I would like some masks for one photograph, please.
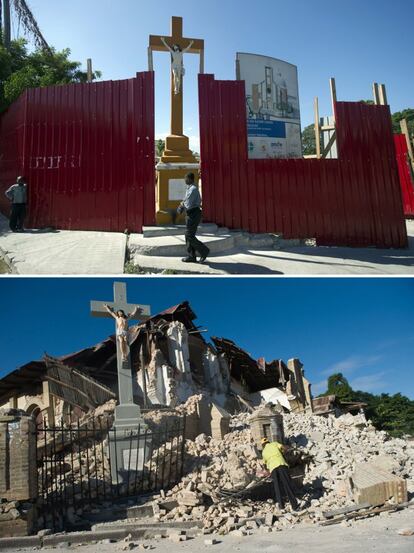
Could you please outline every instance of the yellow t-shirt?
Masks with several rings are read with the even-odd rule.
[[[270,443],[266,444],[262,452],[263,459],[270,473],[276,468],[283,465],[288,467],[288,465],[282,453],[282,444],[275,442]]]

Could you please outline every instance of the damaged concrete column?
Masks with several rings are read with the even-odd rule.
[[[223,375],[223,373],[218,356],[212,348],[209,345],[204,353],[203,362],[205,381],[206,385],[212,393],[221,394],[227,393],[229,386],[229,379],[227,375]]]
[[[19,410],[13,409],[1,409],[0,414],[0,500],[0,537],[29,535],[33,530],[35,523],[35,506],[30,502],[37,498],[37,470],[36,447],[36,427],[31,417],[26,415]]]
[[[176,386],[172,367],[168,365],[162,352],[160,349],[155,349],[152,353],[151,359],[147,367],[147,392],[148,398],[153,405],[162,405],[175,406],[177,403],[175,388]],[[142,386],[143,371],[139,371],[138,376],[138,382],[142,389]]]
[[[295,410],[308,410],[312,411],[312,402],[310,388],[310,383],[304,378],[303,369],[303,365],[298,358],[293,358],[288,360],[287,366],[291,373],[287,389],[288,396],[293,396],[294,400],[297,404]]]
[[[185,327],[182,323],[175,321],[170,324],[167,332],[169,357],[171,363],[177,371],[176,386],[176,391],[177,397],[180,402],[185,401],[196,392],[196,388],[193,382],[189,358],[190,359],[188,339],[188,333]]]

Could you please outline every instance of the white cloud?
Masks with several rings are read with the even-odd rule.
[[[162,132],[160,133],[156,133],[155,138],[156,141],[160,139],[165,140],[166,137],[169,136],[170,133],[168,132]]]
[[[194,136],[189,136],[189,139],[190,149],[197,152],[200,152],[200,139],[198,135],[197,136],[193,135]]]
[[[365,367],[373,365],[382,359],[383,355],[353,355],[332,365],[327,369],[321,372],[325,375],[330,375],[335,373],[352,374],[356,370]]]
[[[360,390],[368,392],[377,392],[382,390],[387,387],[388,383],[384,377],[386,373],[385,371],[380,372],[369,375],[357,377],[350,382],[351,387],[355,390]]]

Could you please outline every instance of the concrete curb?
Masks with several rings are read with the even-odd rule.
[[[197,523],[192,520],[187,523],[171,523],[171,526],[164,523],[141,524],[133,523],[112,524],[111,526],[97,525],[93,526],[91,531],[84,531],[47,535],[43,537],[35,536],[28,536],[4,538],[0,538],[0,550],[9,550],[14,551],[18,548],[39,547],[54,547],[62,543],[75,544],[88,544],[105,540],[111,540],[118,541],[123,539],[130,535],[132,539],[153,539],[160,536],[165,537],[178,532],[185,532],[186,536],[190,538],[194,538],[201,533],[201,529]]]
[[[40,536],[21,536],[23,537],[18,537],[0,538],[0,550],[12,549],[13,551],[17,548],[38,547],[42,545]]]
[[[114,527],[116,528],[97,531],[85,531],[69,533],[62,533],[45,536],[42,540],[42,546],[55,546],[61,543],[79,544],[84,543],[89,543],[108,539],[119,540],[125,538],[128,534],[133,532],[128,532],[124,529]]]

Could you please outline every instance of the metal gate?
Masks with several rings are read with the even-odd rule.
[[[0,210],[8,215],[10,205],[4,197],[4,191],[15,182],[17,175],[24,175],[28,181],[29,199],[29,215],[28,226],[35,228],[51,227],[65,229],[142,232],[142,225],[155,224],[154,90],[153,72],[143,72],[127,80],[53,86],[26,90],[2,116],[0,122]]]
[[[37,453],[40,511],[40,527],[51,528],[56,531],[71,529],[77,526],[90,511],[106,502],[112,503],[125,498],[134,498],[172,487],[182,478],[185,458],[185,416],[175,416],[152,429],[139,427],[129,433],[129,447],[126,451],[128,466],[121,480],[116,469],[116,480],[110,477],[117,460],[116,452],[117,436],[111,421],[103,421],[99,418],[90,420],[85,424],[49,426],[45,423],[37,432]],[[138,455],[133,454],[140,449],[144,451],[143,455],[144,465],[138,468]],[[115,450],[107,445],[109,438],[115,445]]]
[[[252,232],[282,233],[286,238],[315,238],[320,245],[348,246],[407,247],[407,238],[389,106],[372,106],[357,102],[336,102],[335,107],[336,128],[339,159],[248,159],[245,90],[244,81],[216,81],[213,75],[199,75],[200,139],[204,218],[208,221],[234,229],[242,229]]]
[[[395,134],[394,137],[401,188],[402,192],[404,210],[405,216],[410,218],[414,217],[414,176],[410,161],[408,154],[408,149],[405,135],[401,134]]]

